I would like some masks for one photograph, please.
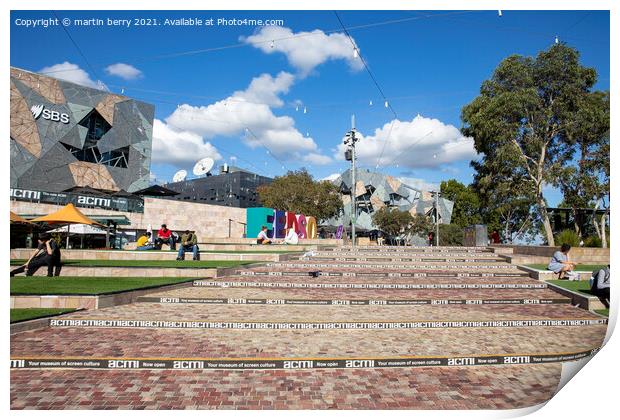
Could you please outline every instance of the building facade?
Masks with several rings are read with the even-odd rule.
[[[394,208],[409,212],[413,217],[417,214],[426,215],[434,219],[435,215],[435,198],[432,193],[414,188],[391,176],[359,168],[356,172],[356,185],[355,189],[357,214],[355,218],[355,227],[364,231],[372,231],[377,229],[372,221],[372,217],[375,212],[383,207]],[[340,190],[343,207],[342,213],[338,216],[327,221],[325,225],[336,227],[340,225],[347,226],[351,224],[351,206],[352,183],[351,170],[346,170],[339,177],[332,181]],[[448,224],[450,223],[454,202],[440,197],[437,201],[439,223]]]
[[[224,206],[244,208],[259,207],[261,206],[257,191],[258,186],[270,184],[273,181],[272,178],[261,176],[242,169],[231,166],[226,166],[221,169],[219,175],[207,176],[179,182],[166,184],[165,187],[170,189],[179,193],[179,195],[169,197],[170,200],[191,201],[200,203]]]
[[[79,85],[17,68],[11,67],[10,76],[10,184],[12,191],[35,191],[51,193],[60,193],[79,187],[88,187],[112,192],[122,190],[132,192],[148,186],[150,170],[154,109],[152,105],[123,96]]]

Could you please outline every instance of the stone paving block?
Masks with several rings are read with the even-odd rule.
[[[176,370],[12,369],[11,374],[11,409],[177,409],[186,408],[209,409],[509,409],[535,405],[551,399],[559,381],[561,369],[559,362],[537,365],[297,370]],[[585,352],[600,346],[608,329],[606,325],[581,326],[412,329],[384,330],[247,330],[225,329],[45,328],[11,335],[11,356],[134,358],[357,358],[419,356],[461,357],[484,354],[501,355],[571,353]],[[506,268],[505,260],[488,248],[442,247],[435,248],[371,247],[354,250],[343,247],[317,252],[296,264],[330,264],[317,270],[342,273],[370,273],[366,276],[307,277],[308,268],[280,265],[239,271],[292,271],[300,274],[290,276],[234,275],[215,280],[251,283],[364,284],[539,286],[543,284],[524,275],[505,277],[453,277],[454,273],[520,274],[515,265]],[[143,302],[68,315],[73,319],[121,319],[322,322],[341,321],[555,319],[598,319],[595,314],[564,304],[410,305],[404,306],[187,304]],[[154,297],[308,299],[558,299],[558,294],[546,288],[406,289],[314,289],[255,287],[194,287],[150,294]],[[378,277],[372,273],[445,273],[445,277]],[[173,259],[173,253],[153,253],[148,259]],[[328,258],[351,258],[351,262],[333,261]],[[481,259],[486,261],[448,261],[458,259]],[[431,257],[444,261],[421,261]],[[231,250],[244,246],[230,244]]]
[[[546,401],[552,397],[559,382],[561,369],[559,364],[532,366],[394,369],[314,371],[191,371],[81,371],[73,370],[11,371],[10,399],[11,409],[120,409],[124,407],[136,409],[186,409],[190,407],[201,409],[426,409],[508,409],[529,407]],[[84,384],[84,393],[70,385],[76,383]],[[56,394],[57,390],[67,391]]]

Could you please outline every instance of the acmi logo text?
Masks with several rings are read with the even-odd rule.
[[[475,365],[475,359],[473,358],[449,358],[448,361],[448,366],[460,366],[471,365]]]
[[[313,361],[284,361],[283,366],[284,369],[297,369],[312,368],[313,366]]]
[[[89,205],[99,206],[104,207],[109,207],[111,202],[110,199],[106,199],[97,197],[79,196],[78,199],[78,204]]]
[[[530,363],[530,357],[528,356],[507,356],[509,357],[504,357],[504,364],[517,364]]]
[[[35,121],[40,117],[46,120],[57,122],[60,122],[64,124],[69,124],[69,115],[65,113],[61,113],[57,111],[46,109],[44,105],[40,104],[38,105],[33,105],[31,108],[31,112]]]
[[[374,360],[347,360],[345,366],[348,368],[367,368],[374,367]]]
[[[124,369],[139,368],[140,366],[139,361],[137,360],[109,360],[108,363],[108,368],[117,368]]]
[[[13,368],[21,368],[25,367],[25,360],[11,360],[10,363],[10,367]]]
[[[203,369],[204,367],[204,362],[202,361],[174,361],[173,364],[173,368],[176,369]]]

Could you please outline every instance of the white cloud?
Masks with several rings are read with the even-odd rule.
[[[132,80],[143,76],[143,72],[131,65],[123,63],[115,63],[105,68],[106,73],[112,76],[116,76],[121,78],[125,80]]]
[[[329,35],[318,29],[310,32],[303,32],[293,33],[291,29],[285,27],[271,26],[263,26],[256,34],[246,37],[240,37],[241,41],[249,44],[268,54],[279,52],[285,54],[290,64],[298,70],[302,76],[308,75],[314,68],[327,61],[341,59],[346,60],[352,70],[359,70],[363,68],[363,64],[358,56],[354,56],[354,49],[348,37],[342,33],[333,33]]]
[[[423,117],[419,115],[409,121],[394,120],[375,130],[373,135],[365,136],[361,133],[358,133],[360,140],[356,146],[357,157],[361,163],[366,165],[395,166],[406,168],[433,168],[456,161],[473,159],[477,156],[472,138],[464,137],[456,127],[443,123],[436,119]],[[336,159],[343,160],[346,147],[342,142],[338,147]]]
[[[75,64],[65,61],[65,62],[42,68],[39,72],[47,75],[51,77],[64,80],[84,86],[99,89],[105,88],[105,85],[100,81],[95,81],[91,79],[88,73]]]
[[[235,92],[227,98],[206,106],[193,106],[186,104],[182,105],[166,118],[166,122],[180,130],[186,131],[207,138],[218,136],[241,136],[244,143],[253,149],[265,146],[280,159],[319,162],[331,161],[330,157],[320,155],[317,145],[311,137],[302,135],[295,127],[295,122],[290,116],[276,116],[271,109],[284,105],[279,95],[287,93],[294,80],[294,76],[286,72],[280,72],[275,78],[267,74],[254,78],[245,90]]]
[[[205,142],[200,135],[187,131],[177,129],[155,118],[153,128],[153,140],[152,163],[165,163],[179,165],[184,165],[191,164],[204,157],[210,157],[216,160],[222,158],[216,148],[208,142]]]
[[[439,185],[425,181],[424,179],[411,177],[399,177],[398,179],[402,181],[405,184],[409,186],[420,190],[427,191],[437,190],[439,187]]]
[[[303,161],[315,165],[324,165],[328,164],[332,162],[332,158],[328,157],[330,156],[323,155],[319,153],[308,153],[307,155],[303,156]]]
[[[341,176],[341,174],[339,173],[333,173],[321,179],[321,181],[333,181],[337,179],[337,178]]]

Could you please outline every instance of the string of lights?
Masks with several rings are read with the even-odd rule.
[[[141,62],[154,61],[191,55],[202,54],[230,49],[248,47],[254,45],[258,45],[269,44],[273,45],[277,42],[293,39],[316,36],[322,34],[328,34],[342,32],[342,28],[315,32],[300,33],[264,41],[258,41],[252,44],[242,42],[210,48],[183,51],[172,53],[149,56],[138,58],[133,57],[129,59],[120,61],[136,64]],[[353,31],[389,25],[402,23],[430,18],[443,17],[473,13],[478,11],[470,10],[472,11],[459,11],[443,13],[438,13],[425,16],[418,16],[406,18],[394,19],[378,22],[353,26],[347,28],[348,31]],[[46,72],[44,74],[61,73],[59,72],[75,71],[70,69],[60,69]],[[109,64],[109,62],[97,62],[101,65]],[[114,59],[113,61],[119,61],[119,59]]]

